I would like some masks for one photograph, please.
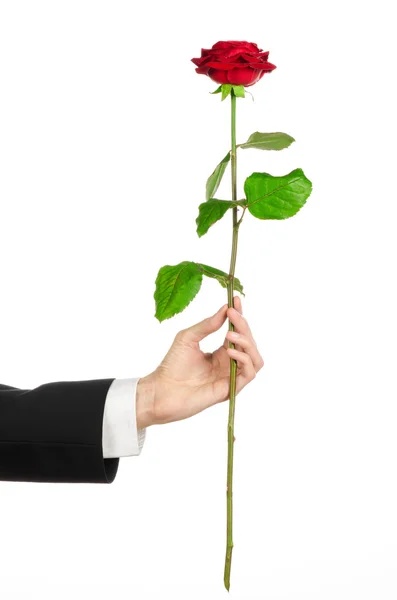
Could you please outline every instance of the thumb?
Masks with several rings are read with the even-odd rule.
[[[224,322],[227,316],[227,312],[228,304],[224,304],[215,314],[181,331],[181,339],[188,342],[199,342],[208,335],[220,329]]]

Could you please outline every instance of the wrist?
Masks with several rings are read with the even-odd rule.
[[[154,390],[155,390],[153,374],[149,374],[148,376],[142,377],[138,380],[136,392],[136,412],[137,428],[142,429],[154,424],[153,423]]]

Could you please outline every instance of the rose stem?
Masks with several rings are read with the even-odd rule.
[[[232,532],[232,517],[233,519],[232,506],[233,459],[234,441],[234,423],[237,361],[230,357],[230,393],[228,427],[228,452],[227,475],[227,542],[224,573],[224,584],[228,592],[230,587],[230,578],[233,543]],[[237,164],[236,147],[236,97],[232,87],[231,94],[231,139],[232,143],[231,156],[232,188],[232,200],[237,201],[237,185],[236,168]],[[233,300],[234,288],[233,288],[237,251],[238,231],[241,220],[237,223],[237,205],[232,208],[233,214],[233,230],[231,260],[230,267],[228,285],[228,307],[234,307]],[[234,331],[234,327],[229,318],[228,327],[230,331]],[[229,348],[235,348],[235,344],[229,341]]]

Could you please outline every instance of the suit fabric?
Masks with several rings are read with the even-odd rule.
[[[119,464],[119,458],[103,458],[102,431],[104,410],[107,393],[114,378],[81,381],[70,381],[47,383],[32,389],[22,389],[0,384],[0,480],[13,481],[87,483],[112,483],[116,476]]]

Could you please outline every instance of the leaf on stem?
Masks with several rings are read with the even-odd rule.
[[[207,201],[214,196],[220,184],[228,163],[229,163],[230,159],[230,150],[222,160],[216,167],[213,172],[208,179],[206,183],[206,199]]]
[[[233,90],[236,97],[240,97],[244,98],[245,97],[245,93],[244,86],[242,85],[233,85]]]
[[[255,172],[246,179],[244,185],[244,190],[248,201],[247,208],[252,215],[260,219],[286,219],[296,214],[304,205],[312,190],[312,183],[306,177],[301,169],[295,169],[285,176],[277,177],[271,175],[267,173],[261,173]]]
[[[212,94],[216,94],[221,92],[222,90],[222,85],[221,85],[214,91],[209,93]]]
[[[279,132],[268,133],[254,132],[246,142],[237,146],[244,149],[251,148],[255,148],[265,150],[281,150],[290,146],[296,139],[285,133]]]
[[[211,278],[216,278],[222,287],[227,288],[228,283],[229,279],[229,275],[223,271],[210,266],[199,263],[198,264],[200,268],[201,266],[203,270],[203,274]],[[233,277],[234,282],[233,286],[235,290],[242,294],[244,297],[243,287],[241,283],[237,277]]]
[[[173,316],[178,313],[183,311],[194,298],[200,289],[202,282],[202,272],[197,263],[189,261],[184,261],[176,265],[166,265],[160,268],[155,282],[156,288],[154,294],[154,298],[156,305],[156,309],[155,316],[160,322]]]
[[[212,198],[207,201],[199,205],[199,215],[196,219],[197,229],[197,233],[199,237],[205,234],[212,225],[223,217],[227,210],[235,205],[234,201],[219,200],[219,199]]]
[[[222,84],[222,96],[221,100],[223,101],[230,93],[232,89],[233,86],[230,84]]]

